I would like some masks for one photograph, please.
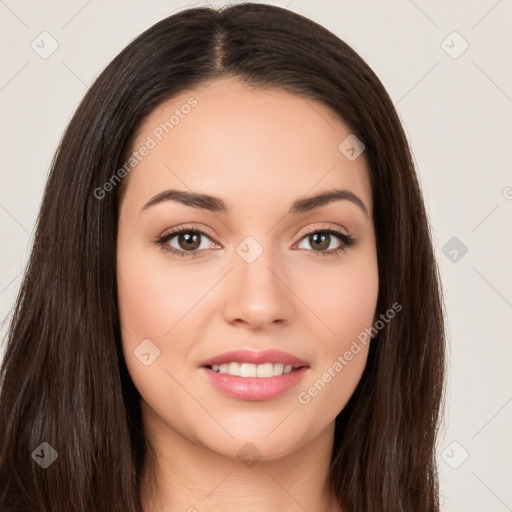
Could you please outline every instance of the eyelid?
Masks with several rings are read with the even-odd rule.
[[[350,236],[349,231],[344,228],[335,224],[329,223],[319,223],[313,225],[313,226],[304,230],[300,232],[298,236],[299,240],[308,235],[314,233],[318,231],[327,230],[331,229],[338,232],[342,232],[345,236]]]
[[[218,245],[223,245],[215,239],[217,238],[210,229],[206,227],[195,225],[190,225],[188,224],[168,229],[165,231],[157,238],[162,239],[169,236],[174,234],[178,234],[185,231],[192,231],[197,232],[203,234],[207,236],[214,242]]]

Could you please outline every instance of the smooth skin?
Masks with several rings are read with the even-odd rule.
[[[120,206],[118,238],[118,287],[124,357],[131,376],[139,392],[147,439],[156,452],[156,461],[149,457],[143,472],[141,495],[145,512],[212,511],[235,512],[340,511],[335,501],[322,493],[332,451],[335,418],[345,406],[360,379],[367,360],[367,345],[306,404],[299,403],[298,394],[308,390],[349,348],[359,334],[374,323],[379,286],[370,179],[364,153],[352,162],[337,147],[352,132],[323,105],[280,90],[250,87],[233,78],[223,78],[165,101],[147,116],[139,128],[133,147],[136,151],[150,136],[159,143],[129,173]],[[264,350],[270,348],[286,351],[309,363],[310,368],[300,385],[269,401],[242,400],[224,395],[199,371],[202,361],[234,349]],[[168,200],[143,208],[155,196],[171,188],[221,197],[230,210],[226,213],[208,211]],[[337,200],[305,213],[287,214],[292,202],[340,187],[358,196],[368,212],[350,200]],[[192,97],[198,102],[161,141],[157,141],[154,130]],[[178,235],[159,245],[155,240],[179,227],[205,231],[193,251]],[[306,232],[328,228],[338,229],[357,241],[337,254],[332,251],[343,246],[342,240],[331,234],[323,245]],[[235,249],[250,235],[264,251],[250,264]],[[160,356],[147,366],[133,353],[146,338],[160,350]],[[237,453],[245,446],[257,454],[255,464],[247,464]],[[197,257],[180,257],[165,248],[200,253]]]

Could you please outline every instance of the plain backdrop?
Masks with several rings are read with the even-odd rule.
[[[444,288],[449,346],[449,368],[446,408],[438,452],[441,474],[442,512],[500,512],[512,509],[512,379],[511,375],[512,307],[512,183],[511,160],[512,122],[512,4],[511,0],[434,1],[418,0],[326,1],[287,0],[267,2],[295,11],[321,24],[352,46],[377,73],[396,105],[414,153],[430,217]],[[34,228],[50,163],[65,128],[89,86],[115,55],[146,28],[183,8],[208,4],[172,1],[70,0],[36,2],[25,0],[0,0],[1,63],[0,72],[1,145],[0,186],[0,311],[3,340],[33,239]]]

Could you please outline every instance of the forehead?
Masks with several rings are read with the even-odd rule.
[[[151,148],[129,173],[126,196],[141,201],[170,188],[206,193],[224,198],[233,212],[241,212],[247,208],[263,208],[290,202],[287,197],[291,199],[334,188],[346,188],[361,197],[371,214],[372,201],[370,182],[364,153],[356,160],[349,160],[338,147],[351,133],[349,127],[322,104],[279,89],[248,86],[232,78],[224,78],[182,93],[162,103],[147,116],[138,128],[131,151],[137,151],[144,146]]]

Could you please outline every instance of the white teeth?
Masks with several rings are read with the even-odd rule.
[[[273,377],[274,375],[273,363],[266,363],[265,364],[257,365],[256,368],[256,376],[262,378]]]
[[[241,367],[240,369],[240,364],[236,362],[232,362],[228,364],[228,367],[227,372],[232,375],[240,375]]]
[[[231,362],[218,365],[212,365],[211,368],[213,371],[234,376],[267,378],[269,377],[278,376],[292,372],[293,365],[285,365],[282,363],[266,363],[257,365],[248,363]]]
[[[240,374],[238,374],[242,377],[256,377],[257,375],[257,369],[256,365],[247,363],[242,363],[240,366]]]
[[[280,363],[274,363],[273,368],[274,372],[274,376],[283,374],[284,364]]]

